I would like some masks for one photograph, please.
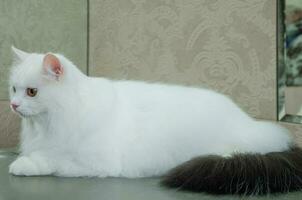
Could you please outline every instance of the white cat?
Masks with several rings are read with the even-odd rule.
[[[234,153],[257,153],[264,155],[270,152],[280,152],[289,150],[292,146],[292,139],[286,129],[272,123],[256,121],[246,114],[227,97],[207,89],[194,88],[162,84],[154,84],[136,81],[115,81],[103,78],[88,77],[84,74],[70,61],[62,55],[50,53],[45,54],[27,53],[12,47],[15,59],[10,78],[10,97],[12,110],[22,116],[21,147],[21,155],[9,166],[9,172],[15,175],[50,175],[70,177],[94,176],[101,177],[138,177],[161,176],[176,166],[197,156],[216,155],[221,155],[223,159],[231,158]]]

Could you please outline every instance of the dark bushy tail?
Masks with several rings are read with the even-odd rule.
[[[263,155],[259,154],[237,154],[227,158],[219,156],[206,156],[193,159],[173,169],[163,178],[162,183],[165,186],[186,190],[198,192],[205,192],[213,194],[232,194],[255,195],[261,195],[271,193],[282,193],[290,191],[300,190],[302,187],[302,150],[296,146],[284,152],[274,152]]]

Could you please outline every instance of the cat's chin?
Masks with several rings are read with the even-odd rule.
[[[29,115],[29,113],[25,113],[18,111],[14,111],[14,113],[15,113],[22,118],[28,118],[26,119],[30,118],[33,119],[37,118],[41,118],[47,114],[47,112],[34,113],[30,113]]]

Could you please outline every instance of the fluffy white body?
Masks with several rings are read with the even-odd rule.
[[[287,130],[275,124],[255,121],[245,113],[227,97],[207,89],[193,88],[161,84],[156,84],[134,81],[115,81],[102,78],[96,78],[88,77],[80,72],[73,64],[61,55],[53,54],[30,54],[14,49],[16,60],[11,75],[10,83],[11,103],[19,105],[14,111],[22,115],[21,148],[21,155],[10,165],[9,172],[16,175],[46,175],[50,174],[60,176],[137,177],[158,176],[163,174],[172,168],[196,156],[214,154],[229,156],[235,152],[242,152],[263,153],[288,150],[292,142]],[[30,97],[26,95],[26,88],[37,88],[38,92],[36,96]],[[62,73],[56,73],[54,66],[58,67],[58,62],[53,62],[53,58],[59,60]],[[49,62],[46,55],[53,55]]]

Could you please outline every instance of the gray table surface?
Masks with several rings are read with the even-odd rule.
[[[184,192],[171,189],[167,189],[159,186],[159,178],[130,179],[114,178],[63,178],[46,176],[42,177],[19,177],[8,174],[8,165],[16,158],[16,154],[9,150],[0,150],[0,200],[42,200],[51,199],[58,200],[62,199],[67,200],[92,200],[96,199],[101,200],[198,200],[211,200],[220,199],[224,200],[229,199],[257,199],[262,200],[266,199],[283,200],[302,200],[302,192],[296,192],[287,194],[256,197],[221,196],[216,196],[199,193]]]

